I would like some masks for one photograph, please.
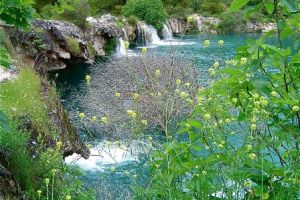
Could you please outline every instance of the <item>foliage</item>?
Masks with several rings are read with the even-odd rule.
[[[241,32],[244,30],[246,22],[244,18],[244,14],[240,12],[227,12],[223,14],[222,14],[220,18],[221,21],[220,22],[218,26],[219,31],[223,33]]]
[[[117,40],[114,38],[110,38],[112,39],[108,39],[105,44],[104,49],[104,51],[108,54],[106,55],[110,55],[116,50],[117,44]]]
[[[233,60],[221,63],[221,69],[218,63],[208,70],[214,77],[217,73],[216,83],[198,93],[198,100],[193,113],[186,121],[181,123],[181,129],[177,136],[160,146],[150,157],[149,165],[151,169],[150,179],[144,188],[140,186],[133,187],[137,199],[297,199],[299,194],[300,178],[299,164],[300,120],[300,113],[299,90],[300,84],[299,73],[299,38],[294,37],[299,33],[300,29],[298,22],[300,17],[299,12],[294,12],[293,1],[275,0],[270,13],[278,25],[277,35],[274,39],[274,30],[264,35],[256,41],[251,41],[237,49],[237,55]],[[235,0],[232,9],[244,7],[245,3],[237,4]],[[293,39],[293,44],[288,43],[289,39]],[[258,6],[266,6],[259,2]]]
[[[86,28],[87,24],[86,19],[90,14],[90,6],[88,2],[88,0],[65,0],[59,2],[61,3],[52,5],[53,4],[48,4],[42,8],[40,13],[39,14],[42,18],[49,19],[56,19],[69,21],[82,28]]]
[[[116,9],[119,8],[117,7],[123,5],[125,1],[123,0],[88,0],[88,1],[90,5],[91,9],[93,15],[103,14],[107,12],[110,12],[114,14],[120,14],[120,9]]]
[[[46,131],[48,126],[48,122],[49,122],[46,108],[42,98],[40,94],[40,78],[33,70],[29,68],[24,68],[19,74],[18,79],[9,81],[4,83],[0,83],[0,95],[1,99],[0,104],[1,109],[9,118],[13,118],[17,116],[22,116],[24,113],[29,115],[35,124],[42,130]]]
[[[137,25],[138,21],[138,19],[134,16],[129,16],[127,19],[128,24],[134,27]]]
[[[123,14],[127,17],[131,16],[135,16],[149,24],[154,26],[158,29],[162,29],[164,23],[167,15],[161,0],[128,0],[124,7],[123,8]]]
[[[32,7],[32,1],[30,0],[4,0],[0,1],[0,19],[6,23],[20,27],[25,28],[29,25],[30,20],[32,20],[35,12],[33,8]]]
[[[81,50],[78,39],[70,37],[66,37],[67,44],[68,46],[68,50],[74,55],[79,55],[81,51]]]

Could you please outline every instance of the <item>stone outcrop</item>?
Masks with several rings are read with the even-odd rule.
[[[75,127],[72,122],[71,122],[67,113],[63,108],[60,102],[60,100],[53,87],[46,81],[42,81],[41,89],[41,93],[47,106],[49,118],[50,118],[51,124],[53,124],[59,140],[62,142],[62,151],[64,158],[75,153],[79,154],[86,159],[89,157],[90,151],[83,143],[80,139],[79,135]]]
[[[276,25],[273,23],[259,23],[247,22],[245,29],[245,32],[250,32],[248,33],[257,32],[268,32],[272,30],[275,30],[276,29]]]
[[[119,27],[117,19],[110,15],[105,15],[98,18],[88,18],[87,20],[88,24],[86,29],[83,30],[71,23],[54,20],[37,20],[33,21],[31,29],[27,32],[10,28],[8,31],[16,53],[23,56],[24,63],[34,66],[37,70],[46,72],[55,70],[64,69],[69,61],[74,61],[78,60],[87,63],[92,63],[95,59],[96,56],[102,56],[106,54],[105,49],[105,45],[109,39],[124,37],[125,38],[134,32],[130,26],[127,29]]]
[[[20,188],[18,184],[14,178],[13,177],[10,171],[8,170],[0,163],[0,200],[23,200],[24,198],[22,197]]]
[[[217,18],[213,17],[205,17],[198,14],[192,14],[194,15],[189,16],[193,18],[193,23],[192,21],[189,25],[185,19],[172,18],[168,20],[167,20],[166,24],[175,36],[180,36],[185,33],[187,32],[196,31],[199,33],[206,33],[217,34],[218,32],[218,25],[220,24],[221,20]],[[233,32],[255,33],[260,32],[267,32],[276,28],[274,23],[266,23],[250,22],[251,21],[244,23],[240,30],[233,30]]]

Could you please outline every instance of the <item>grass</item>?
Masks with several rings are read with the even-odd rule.
[[[19,74],[17,79],[13,80],[0,84],[0,108],[10,119],[17,118],[26,114],[28,115],[38,130],[42,132],[49,132],[49,120],[47,111],[47,107],[44,102],[42,97],[40,88],[41,86],[41,81],[38,75],[32,69],[28,68],[24,68]]]
[[[32,178],[33,178],[32,167],[32,161],[29,153],[27,147],[29,140],[29,133],[25,132],[19,132],[17,123],[11,123],[11,132],[6,132],[0,129],[0,145],[1,149],[5,149],[8,153],[9,156],[5,156],[5,162],[7,166],[6,167],[10,170],[17,181],[20,184],[21,188],[28,191],[35,187],[34,185],[35,183]]]
[[[71,53],[72,54],[77,56],[79,55],[81,51],[78,40],[74,38],[70,37],[66,37],[66,40],[68,44],[67,44],[69,48],[69,50]]]

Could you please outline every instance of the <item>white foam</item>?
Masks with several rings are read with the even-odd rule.
[[[133,147],[128,147],[123,144],[113,144],[105,141],[101,143],[100,143],[96,146],[90,149],[90,157],[87,159],[82,158],[80,155],[76,154],[76,153],[72,155],[65,158],[65,162],[70,165],[76,165],[83,169],[83,170],[90,171],[104,171],[108,164],[109,165],[117,165],[124,164],[130,162],[137,162],[138,160],[138,155],[140,152],[137,147],[131,146]]]
[[[11,72],[4,69],[0,66],[0,82],[7,80],[8,80],[15,77]]]

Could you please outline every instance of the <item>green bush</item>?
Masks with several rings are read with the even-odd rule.
[[[89,24],[86,22],[86,18],[91,15],[90,14],[90,6],[87,0],[74,1],[70,0],[66,0],[59,4],[54,4],[56,5],[49,4],[45,6],[42,8],[40,13],[39,14],[42,18],[47,19],[55,19],[69,21],[82,28],[87,28],[85,27]]]
[[[34,174],[32,170],[32,162],[31,157],[27,149],[27,146],[29,142],[29,137],[30,137],[29,133],[25,132],[19,132],[17,123],[13,123],[10,125],[11,129],[8,133],[0,128],[0,150],[4,150],[7,151],[9,156],[5,157],[4,162],[8,164],[7,168],[12,172],[14,177],[25,191],[29,191],[36,187],[36,183],[34,180]]]
[[[207,3],[203,3],[201,6],[201,10],[207,12],[211,14],[216,14],[224,12],[226,9],[226,5],[222,3],[218,2],[219,3],[205,2]]]
[[[246,22],[244,19],[244,15],[240,12],[227,12],[220,16],[221,21],[218,26],[218,28],[219,32],[224,33],[241,32],[242,32],[246,23]]]
[[[292,29],[289,24],[299,24],[299,17],[291,13],[295,8],[288,8],[274,0],[275,16],[287,20],[277,21],[278,30],[272,31],[255,40],[250,40],[238,48],[236,57],[229,61],[219,61],[211,64],[214,66],[207,69],[215,83],[199,91],[193,112],[188,119],[181,123],[181,128],[174,137],[165,138],[167,142],[160,143],[151,155],[148,164],[150,168],[149,180],[144,186],[138,185],[134,188],[137,199],[247,199],[251,200],[282,199],[295,199],[299,198],[300,174],[299,162],[300,124],[300,110],[299,93],[300,81],[299,77],[300,55],[299,39],[297,36],[300,30],[299,26]],[[220,41],[211,48],[223,48],[224,41]],[[240,0],[235,1],[237,10],[244,6]],[[208,47],[210,42],[206,41]],[[173,134],[170,131],[167,135]],[[293,43],[287,42],[293,40]]]
[[[166,19],[167,15],[161,0],[128,0],[124,7],[123,8],[123,13],[126,17],[135,16],[149,24],[152,25],[158,29],[162,29],[164,23]]]
[[[134,16],[133,17],[132,15],[128,17],[127,20],[127,21],[129,24],[130,25],[134,27],[136,26],[138,22],[138,18]]]

